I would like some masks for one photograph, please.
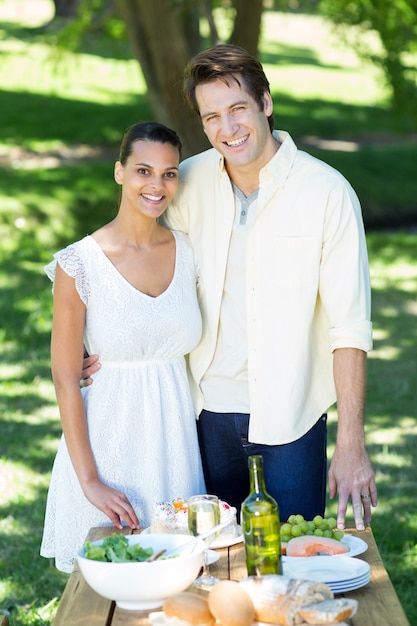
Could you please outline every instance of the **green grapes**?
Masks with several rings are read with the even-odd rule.
[[[309,521],[305,520],[303,516],[299,514],[289,516],[287,522],[282,524],[280,533],[281,537],[281,542],[287,542],[292,538],[304,535],[311,535],[335,539],[340,541],[344,537],[344,532],[336,528],[336,519],[333,517],[326,518],[319,515],[315,516],[313,520]]]

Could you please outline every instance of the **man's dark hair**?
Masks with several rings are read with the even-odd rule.
[[[198,85],[221,79],[225,84],[229,84],[230,79],[234,80],[248,92],[258,104],[260,110],[264,110],[264,92],[270,93],[270,86],[260,62],[241,47],[229,44],[220,44],[199,53],[190,61],[185,70],[183,90],[185,99],[194,111],[199,114],[199,110],[195,92]],[[273,114],[268,119],[271,132],[274,128]]]

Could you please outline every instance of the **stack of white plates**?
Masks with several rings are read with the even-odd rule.
[[[346,557],[313,556],[311,557],[300,557],[285,561],[283,564],[284,575],[297,579],[309,580],[326,583],[332,590],[335,594],[349,591],[360,588],[368,583],[370,579],[370,565],[364,561],[358,559]]]

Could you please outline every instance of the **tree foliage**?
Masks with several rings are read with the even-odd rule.
[[[407,124],[414,125],[417,117],[417,66],[416,62],[417,44],[417,0],[362,0],[356,3],[349,0],[320,0],[318,7],[320,12],[334,22],[342,37],[347,38],[347,28],[354,25],[356,34],[355,39],[348,41],[363,60],[371,61],[382,69],[387,83],[392,93],[392,107]],[[380,45],[377,49],[369,43],[369,31],[374,31],[378,36]]]

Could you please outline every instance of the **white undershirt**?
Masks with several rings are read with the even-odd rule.
[[[215,412],[231,412],[250,413],[247,365],[247,337],[246,314],[245,277],[245,254],[246,242],[250,227],[256,217],[258,190],[246,198],[240,190],[234,186],[235,210],[235,218],[230,242],[223,294],[220,314],[216,348],[211,364],[201,382],[201,387],[204,398],[204,409]]]

